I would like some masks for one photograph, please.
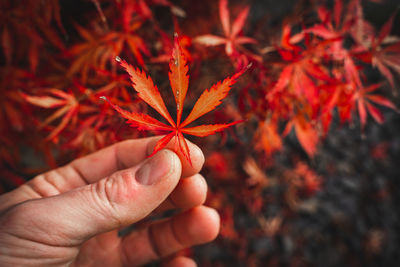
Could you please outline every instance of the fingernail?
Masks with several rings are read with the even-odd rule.
[[[136,173],[135,177],[138,183],[145,185],[151,185],[155,184],[168,174],[171,170],[173,166],[173,152],[166,150],[162,150],[146,161]]]

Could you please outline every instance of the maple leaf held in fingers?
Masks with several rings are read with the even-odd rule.
[[[241,122],[241,120],[226,124],[213,124],[190,127],[185,127],[200,117],[209,112],[221,104],[221,100],[225,98],[236,81],[250,66],[250,65],[222,81],[214,85],[209,89],[204,91],[199,98],[187,118],[182,122],[182,114],[184,103],[188,88],[189,81],[187,61],[181,49],[177,34],[175,34],[174,42],[174,46],[169,66],[170,67],[169,78],[176,105],[176,110],[177,118],[175,122],[169,113],[158,89],[151,79],[142,71],[133,67],[123,60],[118,57],[116,59],[129,75],[133,86],[139,97],[165,118],[169,125],[162,122],[146,114],[130,112],[120,108],[111,102],[105,97],[101,97],[108,101],[113,108],[124,117],[131,126],[136,127],[141,130],[157,130],[171,132],[159,140],[154,149],[152,155],[166,146],[173,137],[176,137],[176,146],[191,165],[190,152],[187,143],[183,136],[185,134],[202,137],[210,135]]]

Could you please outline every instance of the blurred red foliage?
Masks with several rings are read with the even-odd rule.
[[[0,169],[1,175],[0,192],[12,189],[35,174],[124,139],[142,137],[145,133],[126,127],[121,118],[100,97],[105,96],[115,104],[131,112],[158,116],[145,105],[131,87],[128,75],[117,66],[115,57],[123,58],[149,73],[159,88],[168,110],[188,116],[187,107],[174,108],[175,101],[164,94],[168,87],[168,63],[174,47],[173,32],[179,32],[182,51],[189,65],[192,87],[186,97],[193,101],[213,82],[252,63],[252,68],[240,79],[219,111],[201,118],[206,124],[242,120],[246,121],[216,136],[195,140],[205,152],[207,159],[204,171],[209,178],[218,180],[211,188],[209,204],[220,209],[224,220],[222,234],[224,238],[238,240],[243,237],[235,231],[234,210],[229,204],[231,198],[242,198],[242,204],[256,215],[264,204],[278,200],[266,198],[260,203],[261,192],[274,184],[286,184],[285,202],[290,210],[296,210],[298,198],[307,198],[323,188],[323,177],[315,173],[305,162],[296,160],[290,170],[268,172],[274,165],[274,156],[284,149],[287,136],[296,136],[298,143],[311,160],[318,152],[318,144],[329,135],[334,117],[339,118],[341,124],[352,124],[359,121],[361,134],[369,117],[381,124],[385,119],[380,107],[397,110],[393,100],[400,71],[400,40],[391,34],[395,12],[380,29],[364,18],[362,0],[341,1],[311,1],[311,5],[297,4],[296,15],[285,19],[279,32],[263,28],[262,20],[252,19],[252,6],[246,1],[201,1],[202,8],[196,3],[162,0],[106,0],[78,1],[76,7],[63,0],[25,1],[2,0],[0,4],[1,65],[0,70]],[[265,235],[272,237],[284,227],[285,221],[278,215],[271,218],[257,217],[257,222]],[[376,158],[386,157],[385,143],[373,148],[372,156]],[[224,185],[242,187],[241,195],[224,193]],[[365,242],[370,250],[376,250],[375,245],[382,238],[373,236]],[[368,74],[374,71],[381,76],[374,79]],[[158,129],[151,129],[150,134],[159,134]]]

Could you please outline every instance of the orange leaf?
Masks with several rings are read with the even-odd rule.
[[[313,157],[315,153],[317,148],[318,138],[318,134],[308,122],[301,121],[297,118],[294,123],[297,138],[298,138],[300,144],[310,157]]]
[[[235,83],[237,79],[241,75],[252,65],[248,65],[248,66],[244,68],[235,74],[231,77],[227,78],[222,82],[220,82],[212,86],[209,90],[205,90],[199,98],[195,104],[191,112],[185,120],[181,125],[181,128],[189,124],[201,116],[207,113],[212,110],[216,107],[221,104],[221,100],[224,99],[229,92],[231,88]]]
[[[183,109],[184,101],[188,88],[189,78],[187,74],[188,70],[187,62],[181,50],[178,40],[178,36],[175,34],[174,44],[174,48],[172,53],[172,57],[169,65],[170,69],[169,75],[169,79],[176,103],[177,113],[177,120],[176,124],[179,126],[181,119]]]
[[[52,108],[61,107],[50,116],[45,119],[39,126],[40,129],[48,125],[54,121],[62,117],[60,124],[53,129],[50,134],[46,139],[49,140],[54,140],[61,131],[66,128],[68,123],[76,118],[79,106],[79,102],[77,100],[74,95],[66,93],[58,89],[51,88],[42,90],[60,98],[49,96],[32,96],[22,93],[21,94],[24,99],[28,102],[34,105],[44,108]]]
[[[175,135],[175,132],[172,132],[165,136],[157,142],[150,157],[152,156],[165,147]]]
[[[182,134],[179,130],[178,133],[178,142],[180,150],[183,154],[190,164],[191,166],[192,164],[190,156],[190,152],[187,143]]]
[[[223,130],[226,128],[239,123],[244,122],[242,121],[237,121],[227,124],[204,125],[197,126],[189,128],[185,128],[181,129],[181,132],[184,133],[196,136],[202,137],[210,135]]]
[[[178,36],[175,34],[174,46],[170,63],[169,79],[177,107],[177,119],[175,123],[172,119],[157,88],[151,79],[147,77],[145,73],[132,67],[124,61],[117,57],[117,61],[122,65],[129,74],[135,90],[139,93],[139,97],[161,114],[168,121],[171,126],[165,124],[145,114],[133,113],[124,110],[113,104],[105,97],[100,98],[107,100],[113,108],[125,118],[132,126],[147,130],[154,129],[159,130],[172,131],[159,141],[158,141],[151,156],[166,146],[174,136],[177,138],[176,149],[178,154],[181,155],[191,164],[190,151],[187,143],[182,133],[198,136],[206,136],[222,130],[242,121],[238,121],[227,124],[203,125],[190,128],[183,128],[188,124],[192,122],[199,117],[212,110],[221,103],[221,99],[225,98],[234,83],[241,74],[250,67],[250,65],[223,81],[216,84],[209,90],[205,90],[196,103],[192,111],[183,123],[180,124],[185,96],[186,96],[189,82],[187,61],[181,49]]]
[[[69,109],[68,113],[64,116],[63,117],[59,125],[51,131],[51,133],[45,138],[48,140],[53,140],[67,125],[71,120],[78,110],[77,107],[75,107],[70,109]],[[57,113],[56,111],[55,115]]]
[[[173,128],[159,121],[148,115],[144,114],[131,112],[124,110],[110,102],[106,97],[101,97],[102,99],[107,100],[108,103],[119,113],[125,118],[128,119],[128,123],[130,123],[130,125],[134,127],[138,127],[139,130],[161,130],[168,131],[173,130]]]
[[[175,126],[175,123],[171,117],[159,92],[157,87],[153,83],[153,82],[144,72],[134,68],[125,61],[117,57],[117,61],[120,61],[121,66],[124,67],[130,76],[132,83],[134,89],[138,92],[138,96],[158,112],[173,126]]]

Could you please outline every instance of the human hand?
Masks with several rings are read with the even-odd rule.
[[[192,166],[185,160],[170,150],[164,149],[152,157],[147,159],[158,138],[146,138],[121,142],[74,161],[67,165],[40,175],[15,190],[0,196],[0,266],[136,266],[145,264],[155,260],[161,260],[166,266],[196,266],[195,262],[190,258],[174,256],[174,253],[191,246],[211,241],[217,236],[219,229],[219,217],[215,210],[203,206],[206,196],[207,186],[203,177],[198,173],[204,162],[204,157],[200,149],[189,142],[189,147],[191,152]],[[171,209],[181,209],[181,213],[138,229],[121,238],[117,230],[139,221],[152,213],[156,214]]]

